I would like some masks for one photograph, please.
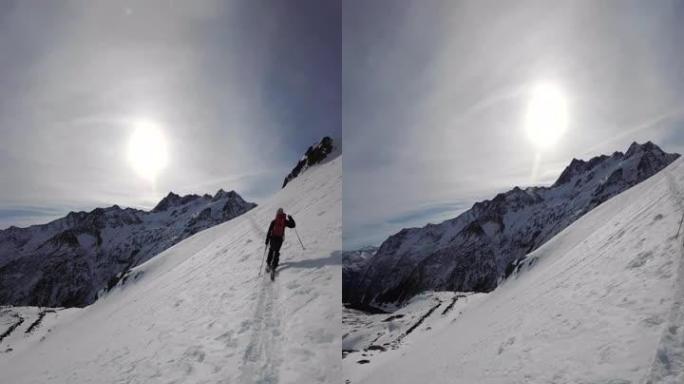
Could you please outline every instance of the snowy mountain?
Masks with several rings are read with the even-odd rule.
[[[684,382],[684,230],[684,159],[679,159],[654,176],[605,202],[577,220],[522,260],[506,280],[490,293],[463,294],[449,311],[452,300],[444,293],[424,293],[409,301],[407,306],[395,313],[365,317],[351,311],[346,312],[344,373],[347,383],[490,383],[659,383],[672,384]],[[412,316],[408,322],[401,323],[394,315]],[[572,179],[587,181],[578,172]],[[378,335],[365,331],[366,327],[376,331]]]
[[[108,293],[90,306],[47,312],[39,322],[41,310],[30,307],[0,308],[0,335],[8,333],[0,343],[0,381],[14,384],[39,383],[341,383],[340,296],[342,203],[342,157],[338,156],[323,164],[313,167],[257,207],[232,220],[197,233],[133,269]],[[258,276],[264,253],[265,232],[279,206],[295,218],[297,231],[306,249],[302,249],[293,230],[286,231],[278,276],[273,283],[265,274]]]
[[[489,292],[495,288],[500,280],[509,274],[524,256],[542,245],[569,225],[603,202],[650,177],[678,158],[679,154],[667,154],[651,142],[640,145],[634,142],[625,153],[616,152],[609,156],[599,156],[587,161],[574,159],[551,187],[515,188],[492,199],[477,203],[469,210],[455,218],[436,225],[430,224],[422,228],[404,229],[386,240],[368,261],[362,272],[343,277],[345,302],[357,307],[401,304],[415,295],[428,290]]]
[[[325,136],[320,142],[308,148],[304,155],[284,180],[282,187],[283,189],[292,180],[312,166],[319,164],[327,158],[334,158],[338,153],[340,144],[336,142],[334,143],[332,138]],[[338,152],[334,150],[338,148]]]
[[[348,288],[343,291],[343,303],[349,303],[349,300],[353,298],[355,293],[350,289],[354,286],[354,282],[361,278],[365,270],[367,264],[372,256],[377,252],[378,248],[373,246],[369,246],[358,250],[347,251],[343,251],[342,255],[343,267],[343,286]]]
[[[0,305],[33,305],[53,307],[83,306],[96,301],[98,293],[115,285],[122,274],[193,234],[236,217],[254,208],[256,204],[244,201],[236,192],[219,190],[214,196],[178,195],[170,193],[150,212],[116,206],[95,209],[90,212],[71,212],[65,217],[43,225],[36,225],[26,228],[11,227],[0,233]]]

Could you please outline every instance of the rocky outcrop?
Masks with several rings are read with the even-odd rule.
[[[282,187],[283,188],[293,179],[295,178],[311,166],[318,164],[325,160],[334,150],[333,140],[329,137],[325,136],[319,143],[309,147],[305,154],[284,180]]]

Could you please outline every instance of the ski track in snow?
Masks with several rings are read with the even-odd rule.
[[[436,297],[437,304],[434,305],[412,325],[401,335],[396,339],[395,343],[400,343],[403,339],[409,335],[416,329],[429,317],[442,305],[443,301]]]
[[[0,342],[1,342],[7,337],[11,335],[25,320],[20,314],[13,314],[15,321],[1,334],[0,335]]]
[[[278,369],[282,359],[280,346],[282,334],[279,318],[283,315],[278,309],[277,288],[274,287],[275,282],[271,282],[267,274],[262,274],[263,278],[259,283],[260,291],[258,300],[256,304],[256,310],[253,317],[255,324],[249,343],[246,348],[241,369],[241,382],[249,382],[253,379],[255,383],[266,384],[274,384],[278,382]]]

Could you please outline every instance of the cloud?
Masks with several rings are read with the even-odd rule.
[[[344,227],[365,229],[345,231],[345,245],[357,243],[355,235],[383,239],[397,230],[397,226],[379,225],[406,211],[425,209],[424,225],[442,212],[427,207],[451,202],[484,200],[517,185],[550,184],[574,156],[584,158],[626,149],[632,141],[652,140],[670,152],[682,148],[682,138],[673,134],[683,124],[684,88],[672,85],[684,83],[684,55],[678,47],[684,33],[679,21],[684,10],[681,4],[663,1],[644,4],[639,2],[547,1],[498,2],[494,1],[432,1],[418,3],[407,1],[349,1],[344,2],[343,53],[343,131],[346,155],[344,162]],[[568,100],[569,129],[556,148],[542,153],[537,181],[530,179],[537,150],[527,139],[523,124],[529,88],[540,82],[551,82],[563,89]]]
[[[222,188],[236,190],[250,200],[266,197],[279,189],[283,178],[307,147],[325,135],[341,136],[340,113],[340,9],[329,3],[303,0],[296,9],[280,2],[224,1],[179,2],[159,1],[131,2],[38,2],[28,1],[3,3],[0,15],[0,51],[7,53],[0,56],[0,183],[0,208],[13,206],[80,207],[87,210],[112,203],[148,209],[170,190],[180,193],[208,193]],[[125,158],[128,137],[138,119],[152,120],[161,127],[170,145],[170,163],[153,184],[137,177]]]
[[[351,250],[360,248],[371,245],[377,245],[387,237],[387,233],[395,233],[404,228],[423,226],[428,223],[437,224],[457,216],[472,206],[473,202],[464,200],[429,204],[423,206],[400,209],[392,214],[373,216],[365,216],[363,220],[344,227],[343,232],[343,245],[345,249]]]
[[[63,209],[52,207],[42,207],[18,206],[16,207],[0,209],[0,229],[4,229],[13,226],[17,226],[22,227],[37,223],[48,222],[58,218],[63,215]]]

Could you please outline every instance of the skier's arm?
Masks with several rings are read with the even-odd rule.
[[[289,228],[295,228],[296,225],[294,219],[293,220],[292,216],[288,215],[286,223],[286,226]]]
[[[265,239],[265,244],[268,244],[270,241],[271,234],[274,226],[274,222],[273,220],[270,224],[269,228],[267,232],[266,241]]]

